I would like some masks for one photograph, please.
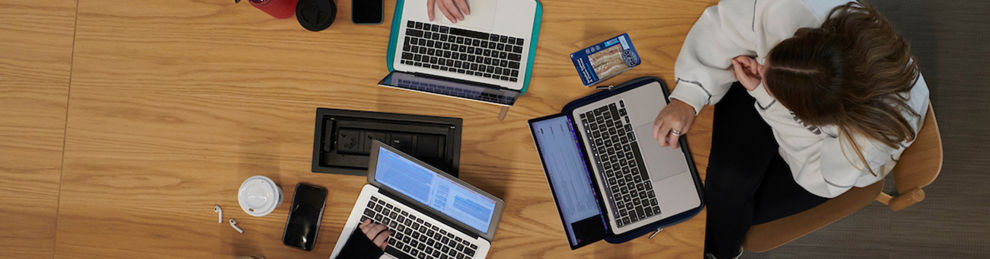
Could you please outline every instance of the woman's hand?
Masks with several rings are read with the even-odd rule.
[[[427,2],[428,16],[431,22],[435,17],[435,6],[438,5],[440,10],[447,19],[453,23],[455,23],[460,20],[464,20],[464,16],[470,14],[470,9],[466,1],[467,0],[428,0]]]
[[[762,77],[764,69],[763,65],[759,64],[755,59],[747,56],[739,56],[732,59],[732,64],[735,77],[748,91],[752,91],[757,88],[762,81]]]
[[[380,224],[372,223],[370,219],[366,219],[365,221],[360,223],[359,227],[364,234],[377,246],[383,250],[386,248],[387,242],[386,242],[392,232],[388,230],[386,230],[386,226]]]
[[[695,118],[696,113],[693,107],[677,99],[672,99],[670,103],[659,113],[654,123],[653,136],[661,146],[665,147],[669,146],[675,149],[679,147],[679,138],[687,133]]]

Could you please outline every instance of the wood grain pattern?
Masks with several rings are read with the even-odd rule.
[[[54,249],[59,183],[72,50],[75,4],[73,0],[53,1],[14,0],[0,2],[0,258],[44,258],[52,256]]]
[[[915,142],[901,154],[900,160],[905,162],[898,163],[893,169],[891,173],[895,179],[898,191],[904,194],[913,189],[918,189],[926,187],[934,181],[940,173],[943,162],[943,150],[941,136],[933,108],[929,104],[921,130],[917,133]]]
[[[323,32],[305,32],[294,19],[275,20],[248,5],[216,0],[139,1],[135,0],[80,1],[79,5],[71,99],[66,139],[56,258],[223,258],[232,255],[264,255],[270,258],[327,258],[365,179],[360,177],[309,173],[315,108],[324,107],[458,117],[464,119],[461,178],[507,201],[490,258],[539,257],[621,258],[643,256],[670,258],[701,258],[704,230],[704,215],[668,229],[653,240],[642,238],[620,245],[597,244],[570,252],[526,124],[528,119],[558,112],[565,103],[594,91],[581,85],[567,56],[570,52],[623,32],[628,32],[642,55],[643,65],[610,81],[620,82],[646,74],[672,79],[674,59],[687,32],[703,9],[716,1],[614,1],[607,4],[592,0],[543,1],[545,11],[530,91],[510,110],[504,121],[497,120],[498,107],[377,87],[376,82],[387,73],[384,64],[389,22],[372,26],[350,24],[349,1],[337,1],[340,10],[335,25]],[[280,239],[295,183],[308,182],[328,187],[330,191],[316,249],[310,253],[282,246]],[[255,218],[238,210],[235,188],[248,176],[261,174],[277,180],[288,200],[268,216]],[[705,169],[711,124],[711,110],[705,110],[688,136],[700,169]],[[212,204],[224,205],[226,216],[235,217],[246,232],[239,235],[226,225],[217,224]],[[386,17],[391,17],[394,3],[386,1]]]

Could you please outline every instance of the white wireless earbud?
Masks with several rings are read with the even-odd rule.
[[[213,209],[215,213],[218,213],[218,223],[222,224],[223,220],[222,222],[223,213],[221,208],[219,205],[215,205],[214,209]]]
[[[239,228],[236,224],[238,223],[232,218],[230,218],[229,221],[230,224],[232,228],[233,228],[240,233],[244,233],[243,229]]]

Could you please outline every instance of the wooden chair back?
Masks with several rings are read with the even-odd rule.
[[[932,183],[940,173],[943,160],[943,152],[940,134],[933,109],[930,105],[922,128],[917,135],[915,142],[904,151],[892,173],[898,194],[894,195],[882,193],[876,199],[896,212],[924,200],[925,194],[922,188]]]
[[[939,131],[932,107],[929,105],[924,124],[916,137],[915,142],[904,151],[892,172],[899,195],[893,196],[882,192],[884,183],[882,181],[863,188],[854,188],[839,196],[809,210],[773,221],[751,227],[742,244],[747,251],[760,252],[768,251],[797,239],[854,213],[876,200],[888,206],[895,211],[908,207],[924,199],[922,188],[932,183],[940,172],[943,158],[942,144]]]

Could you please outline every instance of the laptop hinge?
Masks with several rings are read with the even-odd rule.
[[[466,228],[462,227],[458,224],[450,221],[445,218],[415,204],[413,204],[405,199],[389,192],[383,188],[378,188],[378,193],[379,193],[399,202],[419,212],[427,215],[431,217],[436,220],[444,223],[450,227],[462,232],[475,239],[481,237],[476,232]]]
[[[609,225],[608,206],[608,201],[602,196],[607,196],[607,192],[599,186],[597,179],[594,175],[598,169],[593,157],[590,152],[594,152],[585,148],[585,142],[586,140],[582,132],[578,129],[578,124],[583,122],[581,122],[570,113],[574,112],[572,111],[564,115],[569,118],[581,151],[586,165],[588,169],[588,175],[592,190],[600,210],[600,215],[607,233],[613,231]]]
[[[441,80],[450,81],[466,84],[481,86],[481,87],[499,90],[505,90],[518,92],[520,91],[504,87],[497,85],[479,82],[462,79],[441,76],[437,75],[429,74],[418,72],[409,72],[397,71],[401,73],[411,74],[418,77],[422,77]]]

